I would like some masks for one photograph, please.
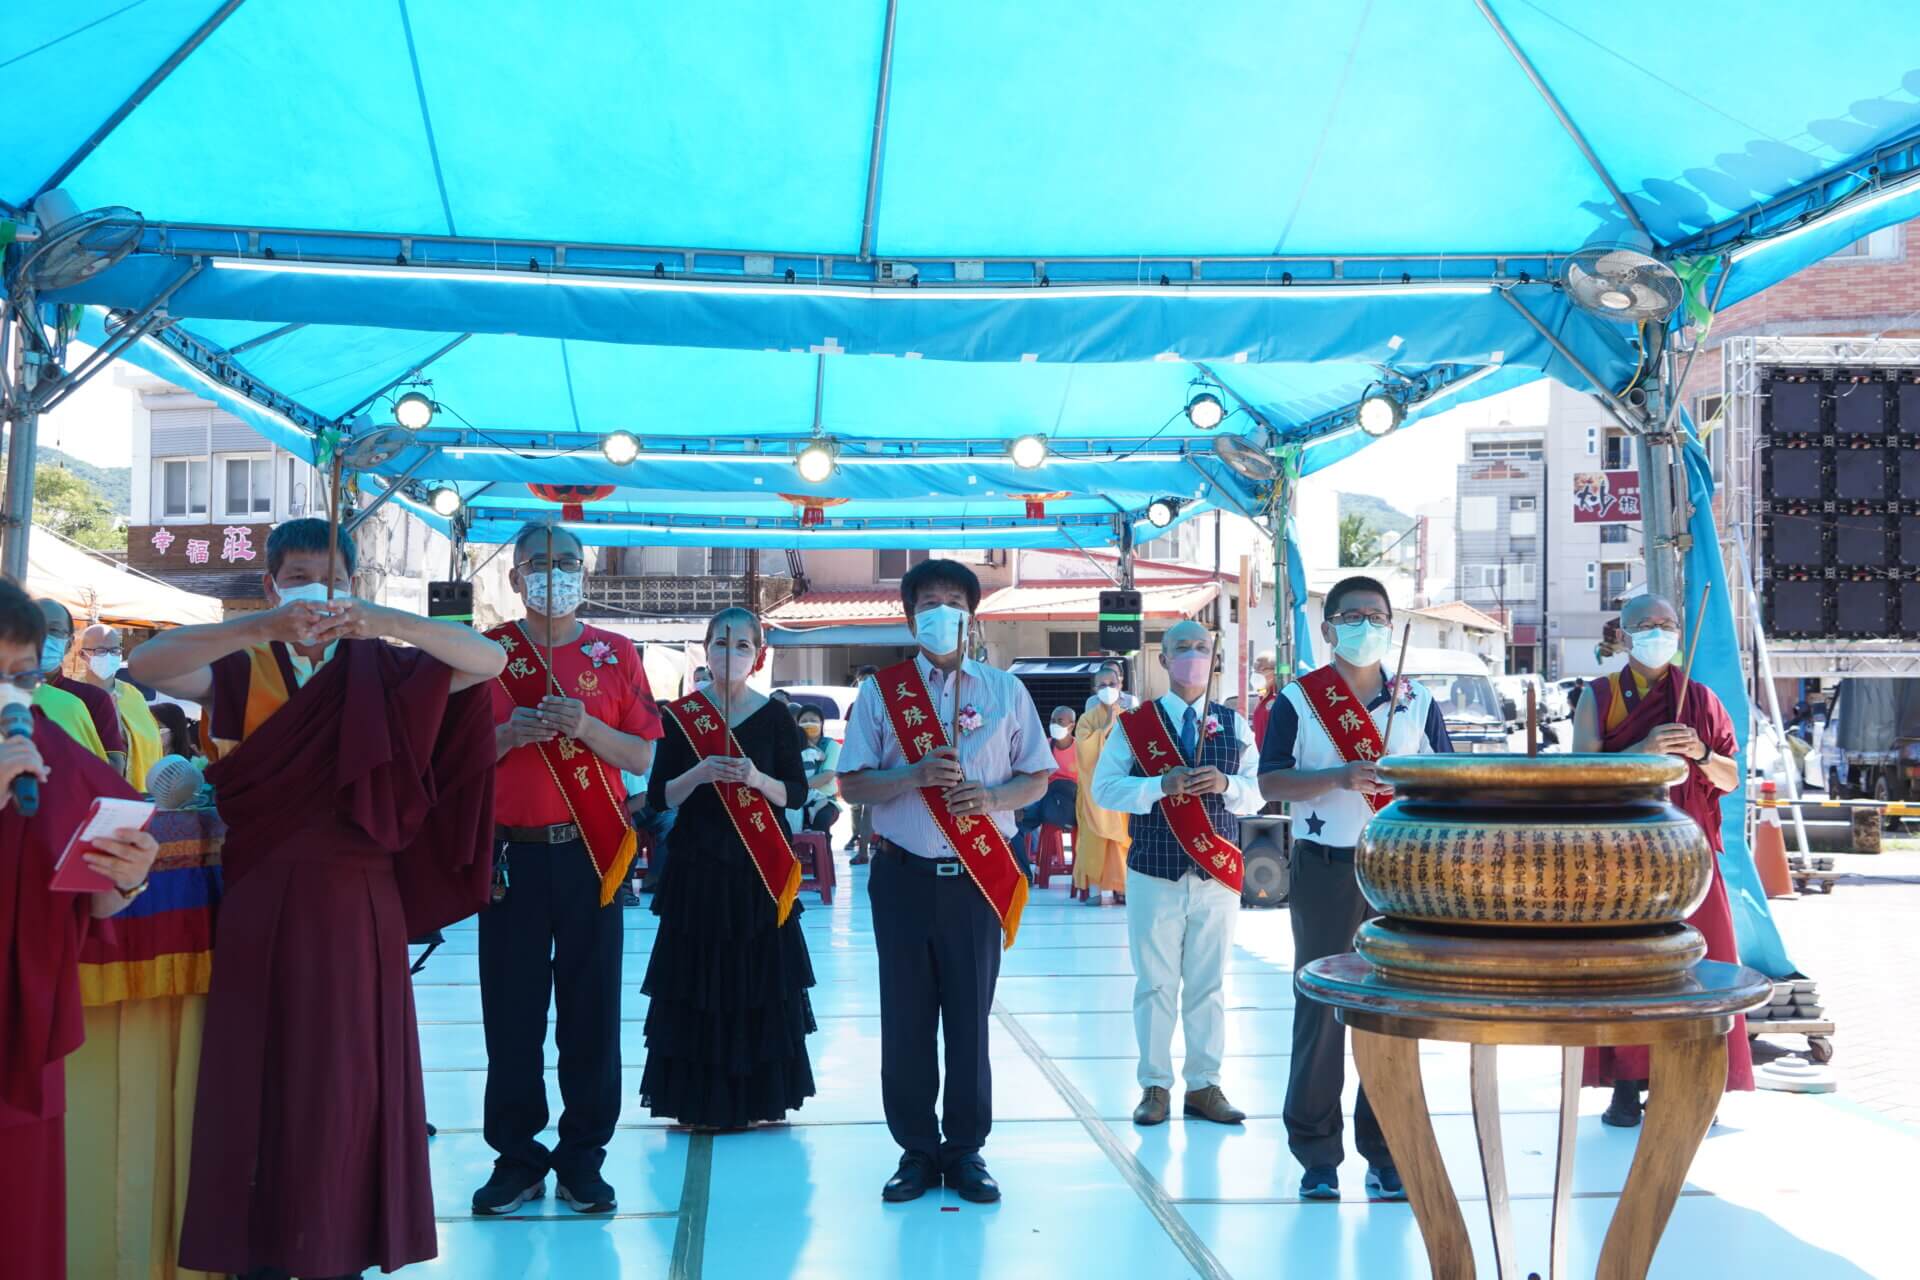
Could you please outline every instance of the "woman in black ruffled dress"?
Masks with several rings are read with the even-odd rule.
[[[703,691],[727,716],[743,756],[700,759],[677,720],[670,716],[650,775],[651,807],[676,810],[672,852],[652,902],[660,923],[642,990],[651,998],[645,1025],[647,1053],[640,1096],[653,1115],[701,1129],[733,1129],[780,1121],[816,1091],[804,1040],[816,1027],[807,991],[814,979],[795,901],[786,923],[778,925],[775,903],[729,818],[717,784],[746,784],[765,795],[783,834],[788,835],[785,810],[803,804],[807,793],[799,733],[788,710],[746,687],[765,649],[759,620],[743,609],[721,611],[708,625],[707,650],[714,681]]]

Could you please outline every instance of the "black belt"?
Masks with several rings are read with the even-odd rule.
[[[883,837],[874,836],[874,843],[879,854],[892,856],[905,866],[938,878],[951,878],[963,876],[965,872],[959,860],[953,857],[939,858],[921,856]]]
[[[1354,860],[1355,851],[1354,847],[1338,847],[1326,845],[1309,839],[1296,839],[1293,843],[1295,849],[1316,853],[1330,861],[1343,861],[1350,862]]]
[[[510,844],[525,845],[560,845],[575,842],[581,839],[580,829],[574,823],[530,828],[496,827],[496,837]]]

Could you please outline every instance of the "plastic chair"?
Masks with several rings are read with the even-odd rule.
[[[829,835],[818,832],[797,832],[792,837],[793,848],[802,865],[802,889],[813,889],[819,892],[823,904],[831,905],[836,884],[836,874]]]
[[[1043,823],[1038,830],[1034,848],[1034,882],[1037,888],[1047,889],[1052,875],[1071,875],[1071,861],[1066,848],[1066,833],[1061,827]]]

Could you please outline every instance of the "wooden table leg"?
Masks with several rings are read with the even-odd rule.
[[[1517,1280],[1518,1272],[1510,1199],[1506,1173],[1498,1091],[1497,1046],[1476,1044],[1470,1046],[1470,1079],[1472,1107],[1486,1192],[1498,1280]]]
[[[1571,1231],[1571,1198],[1576,1149],[1580,1086],[1584,1051],[1578,1047],[1563,1048],[1558,1140],[1553,1193],[1548,1280],[1569,1280],[1566,1258],[1568,1241]]]
[[[1710,1126],[1725,1085],[1727,1066],[1726,1036],[1656,1044],[1651,1049],[1649,1092],[1643,1125],[1628,1178],[1605,1239],[1596,1280],[1642,1280],[1682,1188],[1690,1165]]]
[[[1419,1068],[1417,1040],[1372,1033],[1355,1028],[1353,1033],[1354,1053],[1361,1079],[1403,1180],[1427,1250],[1433,1280],[1473,1280],[1475,1273],[1473,1255],[1462,1212],[1449,1180],[1431,1124]]]

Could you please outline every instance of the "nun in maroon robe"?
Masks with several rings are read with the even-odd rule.
[[[225,894],[217,926],[180,1262],[189,1268],[243,1274],[260,1267],[301,1277],[352,1276],[373,1265],[390,1271],[437,1254],[421,1068],[406,940],[475,913],[489,898],[495,742],[489,690],[480,686],[450,694],[451,669],[425,652],[374,640],[345,639],[302,686],[287,647],[276,642],[231,653],[212,664],[211,736],[223,751],[207,775],[229,830],[224,849]]]
[[[1589,682],[1603,752],[1626,752],[1659,726],[1678,723],[1691,728],[1710,752],[1725,757],[1738,756],[1734,725],[1717,695],[1697,681],[1689,684],[1684,709],[1676,708],[1679,667],[1671,662],[1649,679],[1631,664],[1621,671]],[[1722,795],[1696,762],[1689,761],[1686,778],[1670,790],[1670,801],[1699,824],[1713,852],[1713,874],[1705,901],[1686,921],[1705,936],[1708,960],[1738,964],[1738,950],[1728,894],[1719,861],[1723,851],[1720,802]],[[1597,1087],[1649,1081],[1650,1052],[1644,1045],[1586,1049],[1582,1086]],[[1728,1037],[1727,1092],[1754,1090],[1751,1048],[1743,1015],[1737,1015]]]
[[[77,963],[87,928],[111,928],[106,922],[91,920],[93,895],[49,890],[57,858],[98,795],[131,798],[134,794],[117,774],[36,710],[32,742],[49,770],[34,818],[23,817],[15,802],[0,810],[0,1259],[0,1273],[53,1280],[67,1275],[64,1059],[83,1043],[84,1025]]]

